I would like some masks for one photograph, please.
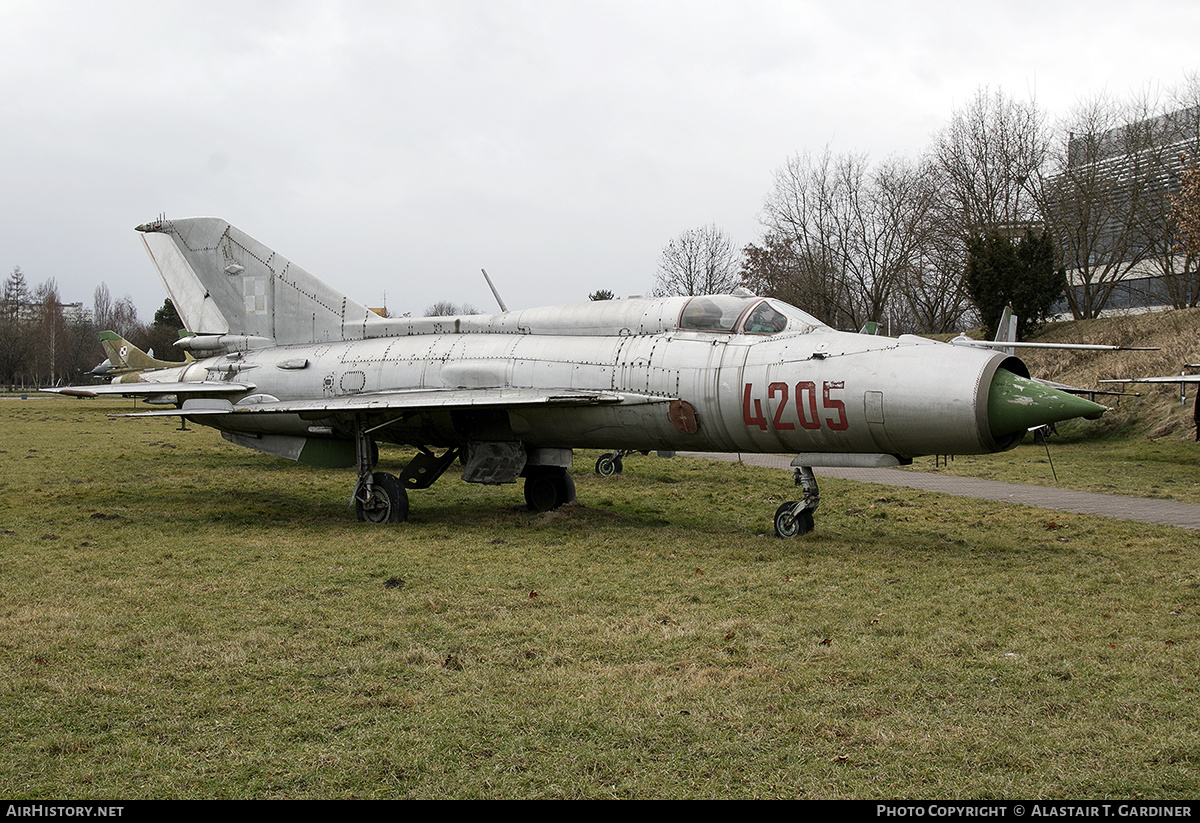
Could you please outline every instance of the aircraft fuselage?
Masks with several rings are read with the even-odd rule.
[[[908,456],[933,453],[988,453],[1006,448],[1012,439],[990,431],[986,411],[990,381],[1000,366],[1021,369],[1019,361],[995,353],[961,349],[916,338],[891,339],[844,333],[823,328],[768,336],[675,330],[636,334],[567,334],[456,332],[273,347],[205,359],[184,369],[182,380],[203,380],[222,373],[255,385],[243,400],[334,398],[396,390],[517,388],[606,392],[643,397],[647,402],[618,402],[591,406],[510,408],[504,411],[512,436],[532,448],[619,448],[645,450],[847,453],[875,452]],[[378,440],[433,446],[454,446],[474,437],[468,412],[447,407],[392,415],[395,420],[374,433]],[[300,437],[349,436],[342,415],[226,415],[215,421],[199,417],[195,420],[230,431],[269,433]]]
[[[180,368],[141,373],[136,383],[60,390],[80,397],[122,393],[175,407],[132,416],[174,415],[221,430],[233,443],[320,466],[357,466],[354,503],[359,520],[400,523],[408,516],[407,490],[425,488],[459,460],[468,483],[510,483],[524,478],[526,503],[533,511],[548,511],[576,499],[569,467],[574,449],[791,453],[803,500],[786,502],[775,512],[775,532],[784,537],[810,531],[819,501],[813,466],[898,464],[920,454],[976,454],[1006,450],[1021,440],[1027,427],[1100,414],[1103,407],[1030,381],[1022,361],[1004,354],[905,336],[896,339],[835,331],[794,306],[747,293],[589,302],[457,317],[393,318],[371,310],[219,218],[153,221],[138,227],[149,255],[191,335],[175,343],[198,360]],[[397,475],[375,470],[378,441],[405,444],[418,449]]]

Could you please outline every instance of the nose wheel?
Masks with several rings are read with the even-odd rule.
[[[820,496],[815,477],[810,467],[797,467],[794,471],[795,484],[802,487],[804,499],[800,501],[790,501],[783,504],[777,509],[774,518],[774,529],[777,537],[786,538],[804,535],[812,531],[815,525],[814,512],[819,504]]]
[[[774,527],[776,536],[780,538],[786,538],[804,535],[813,530],[814,526],[814,517],[812,511],[804,508],[804,502],[791,501],[781,505],[776,511],[774,519]]]
[[[608,477],[612,475],[621,473],[623,470],[622,452],[617,452],[613,453],[606,453],[600,456],[596,462],[595,467],[595,473],[602,477]]]

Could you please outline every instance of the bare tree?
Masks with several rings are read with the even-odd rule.
[[[820,156],[805,154],[793,156],[775,174],[772,191],[767,196],[761,219],[767,231],[762,248],[751,246],[752,254],[745,267],[750,272],[748,279],[759,281],[756,290],[801,306],[825,323],[835,326],[853,323],[853,310],[844,286],[837,248],[841,245],[838,238],[837,203],[840,197],[837,184],[836,160],[827,148]],[[854,157],[840,161],[850,165],[857,163]]]
[[[953,113],[948,124],[936,135],[929,157],[929,182],[932,199],[918,265],[902,286],[910,312],[921,331],[944,332],[973,321],[976,312],[967,298],[963,277],[967,263],[967,248],[972,239],[997,230],[1017,235],[1030,225],[1040,225],[1038,189],[1050,147],[1050,132],[1035,102],[1023,103],[1000,91],[981,87],[967,105]]]
[[[51,278],[38,286],[34,293],[34,305],[37,316],[34,322],[33,372],[36,382],[45,385],[54,385],[64,379],[69,379],[73,376],[71,368],[66,365],[64,354],[70,347],[69,332],[55,279]]]
[[[1119,286],[1153,275],[1157,261],[1170,257],[1169,203],[1167,199],[1170,118],[1162,115],[1157,103],[1149,97],[1122,103],[1102,95],[1081,103],[1071,114],[1053,161],[1052,172],[1041,184],[1043,211],[1068,274],[1067,300],[1075,319],[1097,318],[1109,303]]]
[[[931,212],[916,255],[904,273],[897,287],[903,298],[904,326],[912,331],[926,333],[946,333],[974,324],[970,317],[973,312],[967,293],[964,275],[965,246],[957,236],[937,229],[946,223],[939,216],[942,210],[934,207]]]
[[[935,258],[930,254],[938,240],[936,219],[938,198],[931,165],[892,160],[876,168],[868,189],[874,202],[873,212],[863,226],[872,228],[863,232],[866,279],[860,278],[860,289],[872,295],[866,320],[894,319],[901,327],[917,331],[929,331],[948,322],[946,315],[954,315],[954,311],[931,312],[921,293],[928,287],[930,277],[941,272],[929,265]],[[956,289],[941,287],[941,301],[946,306],[962,306],[964,302],[951,303]],[[865,291],[869,281],[872,290]]]
[[[757,294],[774,297],[802,308],[827,324],[837,313],[836,301],[832,297],[832,292],[823,288],[826,281],[810,278],[811,268],[803,265],[792,243],[779,234],[768,232],[760,245],[750,244],[744,248],[740,272],[742,285]]]
[[[768,231],[763,247],[749,246],[743,268],[744,279],[768,286],[770,294],[794,301],[830,325],[855,328],[901,309],[895,303],[897,287],[919,266],[921,240],[928,228],[931,199],[923,168],[897,159],[872,167],[864,154],[833,155],[827,148],[821,155],[798,154],[776,173],[774,187],[765,204],[762,219]]]
[[[132,340],[137,337],[143,332],[143,328],[139,321],[136,307],[131,297],[127,295],[120,299],[113,305],[111,314],[109,318],[110,324],[109,330],[114,331],[122,336]]]
[[[1188,308],[1200,305],[1200,74],[1191,74],[1173,95],[1171,105],[1174,110],[1170,116],[1171,137],[1176,139],[1167,149],[1176,156],[1168,159],[1167,185],[1171,188],[1167,198],[1167,212],[1164,216],[1164,231],[1163,254],[1159,259],[1162,278],[1168,298],[1174,308]]]
[[[99,340],[99,332],[88,313],[81,310],[73,312],[65,318],[67,330],[66,340],[59,350],[63,376],[71,382],[76,382],[105,358]]]
[[[1045,119],[1034,102],[1020,103],[997,90],[979,89],[970,103],[953,114],[950,122],[936,137],[932,156],[943,198],[952,208],[946,213],[955,217],[954,224],[945,226],[965,240],[991,229],[1023,227],[1037,220],[1037,183],[1047,159],[1051,140]]]
[[[111,295],[106,283],[103,282],[95,288],[93,296],[93,307],[92,318],[97,327],[102,331],[112,330],[111,323],[113,312],[113,305]]]
[[[469,304],[457,304],[451,301],[438,301],[426,308],[424,316],[428,317],[449,316],[476,315],[481,313],[478,309]]]
[[[686,231],[669,242],[660,255],[654,290],[655,296],[692,295],[729,293],[738,287],[738,264],[737,253],[729,236],[714,225],[710,225]]]

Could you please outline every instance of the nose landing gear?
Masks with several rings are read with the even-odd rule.
[[[777,510],[774,517],[774,529],[777,537],[784,538],[807,534],[814,529],[814,512],[819,505],[820,497],[819,490],[811,467],[797,467],[794,471],[794,480],[796,485],[801,486],[804,494],[804,500],[785,502]]]

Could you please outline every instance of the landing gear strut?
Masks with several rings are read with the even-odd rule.
[[[775,536],[783,538],[806,534],[814,529],[814,511],[818,507],[820,498],[818,486],[811,467],[797,467],[794,471],[795,484],[802,487],[805,498],[801,501],[792,501],[782,504],[777,510],[774,517]]]
[[[399,479],[389,473],[372,471],[378,459],[378,450],[374,440],[363,427],[360,420],[355,420],[355,435],[358,475],[353,498],[357,518],[360,522],[381,523],[400,523],[407,519],[408,509],[407,493]]]

